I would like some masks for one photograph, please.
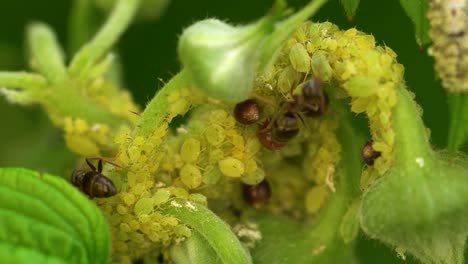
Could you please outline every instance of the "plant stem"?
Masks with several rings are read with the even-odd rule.
[[[93,16],[93,4],[91,0],[74,0],[69,21],[68,29],[69,33],[68,37],[69,41],[68,50],[71,54],[75,53],[77,50],[91,38],[93,33],[96,28],[93,27],[94,23]]]
[[[252,263],[250,256],[233,233],[228,225],[206,207],[180,199],[175,199],[162,208],[162,212],[172,215],[177,218],[183,223],[193,228],[203,236],[216,253],[223,264],[243,264]]]
[[[455,155],[458,149],[466,140],[468,132],[466,125],[468,120],[468,93],[458,93],[456,94],[448,93],[448,97],[450,116],[450,122],[448,138],[447,147],[450,152],[450,154]]]
[[[34,23],[28,27],[28,40],[33,59],[34,66],[37,66],[39,72],[43,74],[50,82],[55,83],[61,82],[66,78],[67,74],[62,51],[58,43],[54,33],[47,25],[40,23]]]
[[[161,126],[164,122],[168,122],[167,118],[166,118],[169,113],[169,109],[170,105],[167,99],[168,94],[186,88],[190,85],[190,81],[186,72],[182,71],[175,76],[161,89],[147,106],[144,112],[142,113],[140,121],[135,130],[135,136],[147,136],[157,128]]]
[[[139,5],[141,0],[119,0],[110,17],[105,24],[93,39],[89,43],[79,50],[73,59],[69,67],[69,71],[72,76],[78,76],[103,56],[116,41],[127,27],[131,21]]]
[[[0,72],[0,87],[14,88],[26,90],[39,90],[45,88],[47,84],[47,80],[40,75],[31,73],[21,72]]]

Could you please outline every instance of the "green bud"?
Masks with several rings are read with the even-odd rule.
[[[268,34],[272,29],[272,23],[267,20],[262,20],[257,23],[251,25],[240,27],[234,27],[216,19],[208,19],[199,22],[187,28],[183,33],[179,41],[178,52],[181,60],[195,85],[200,89],[212,97],[232,102],[239,101],[246,99],[252,88],[254,77],[256,64],[260,54],[260,50]]]
[[[400,254],[407,252],[413,255],[425,263],[464,263],[463,258],[465,243],[468,233],[468,178],[466,174],[466,158],[461,162],[449,162],[448,158],[442,158],[431,150],[417,107],[406,90],[400,88],[398,92],[398,101],[392,116],[392,124],[396,132],[395,139],[395,161],[393,167],[378,181],[366,191],[363,196],[360,216],[362,229],[370,236],[378,239],[395,247]]]

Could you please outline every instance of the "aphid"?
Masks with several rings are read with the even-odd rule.
[[[86,162],[91,169],[91,171],[80,169],[75,170],[72,175],[71,182],[75,186],[91,198],[97,197],[98,198],[102,198],[114,196],[118,192],[112,181],[102,174],[102,159],[99,159],[98,168],[91,164],[87,158]]]
[[[256,185],[247,185],[243,184],[242,187],[243,198],[248,204],[257,209],[259,209],[263,206],[269,201],[271,194],[270,186],[266,180],[263,180],[263,181]]]
[[[237,104],[236,105],[234,109],[234,116],[237,121],[242,124],[246,125],[255,123],[259,119],[260,115],[260,108],[256,101],[253,99],[248,99],[244,101]]]
[[[377,158],[381,156],[381,152],[377,151],[373,148],[373,140],[369,140],[364,146],[362,150],[362,157],[366,164],[370,166],[372,166]]]
[[[302,89],[302,96],[295,96],[296,102],[299,106],[301,112],[310,117],[317,117],[322,115],[326,112],[328,108],[329,100],[328,96],[323,88],[323,84],[321,78],[315,77],[304,85]]]

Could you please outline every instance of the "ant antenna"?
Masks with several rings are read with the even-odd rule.
[[[94,171],[97,171],[96,167],[90,163],[90,162],[88,158],[84,159],[86,160],[86,162],[90,168]]]
[[[95,167],[89,164],[88,160],[99,160],[99,161],[102,165],[102,161],[106,161],[105,162],[110,164],[116,167],[120,168],[122,167],[114,162],[110,161],[110,158],[96,157],[88,157],[90,158],[86,158],[86,161],[90,166]],[[99,167],[99,164],[98,165]]]

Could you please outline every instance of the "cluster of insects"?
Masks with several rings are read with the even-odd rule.
[[[327,111],[329,102],[328,96],[324,90],[324,84],[320,78],[316,77],[303,84],[298,93],[292,93],[292,101],[282,101],[275,110],[277,112],[273,116],[265,118],[263,122],[259,123],[261,117],[261,108],[256,99],[249,99],[237,104],[234,109],[234,116],[237,122],[246,125],[250,125],[258,123],[258,129],[256,135],[263,146],[268,149],[273,151],[277,151],[284,147],[288,142],[299,134],[301,124],[306,127],[304,117],[320,117]],[[242,191],[243,197],[246,202],[254,208],[258,209],[268,202],[271,195],[270,185],[264,180],[256,185],[242,185]]]
[[[104,198],[113,196],[117,194],[117,190],[115,186],[112,181],[102,174],[102,164],[103,160],[99,158],[97,169],[87,158],[86,160],[87,164],[91,170],[87,169],[76,169],[73,173],[71,179],[72,184],[89,197],[92,198]]]
[[[267,118],[260,124],[257,132],[257,136],[261,144],[268,149],[275,151],[280,149],[290,140],[298,134],[301,126],[300,121],[305,125],[304,116],[311,117],[321,117],[328,109],[329,100],[327,95],[323,88],[323,83],[320,78],[316,77],[304,84],[298,93],[292,94],[293,101],[284,101],[280,103],[276,114],[272,117]],[[261,108],[255,99],[249,99],[237,104],[234,109],[234,116],[239,123],[247,125],[254,124],[260,119],[261,113]]]

